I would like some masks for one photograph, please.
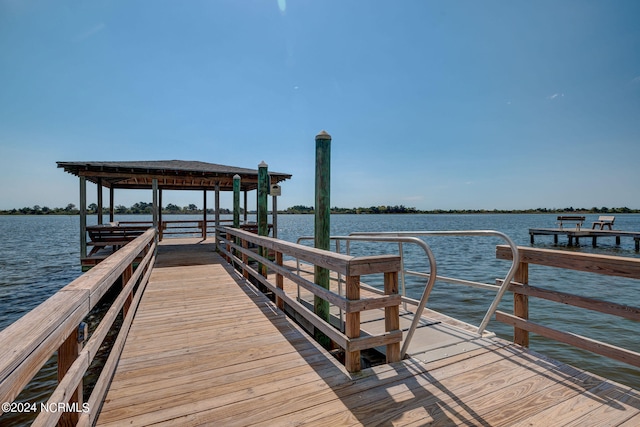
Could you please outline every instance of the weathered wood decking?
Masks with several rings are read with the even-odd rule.
[[[486,346],[448,358],[423,362],[413,359],[363,370],[360,374],[351,374],[263,296],[246,283],[205,243],[186,245],[187,240],[166,240],[160,248],[157,263],[143,296],[98,421],[97,425],[254,425],[434,425],[619,425],[632,426],[640,424],[640,395],[637,391],[551,360],[500,340],[485,339]]]

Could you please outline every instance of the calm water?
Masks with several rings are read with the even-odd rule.
[[[79,216],[0,216],[0,330],[6,327],[81,274],[79,263]],[[357,231],[442,230],[493,229],[507,233],[518,245],[529,246],[528,228],[555,227],[555,214],[526,215],[488,214],[483,215],[334,215],[331,220],[331,235],[344,235]],[[438,274],[489,283],[505,275],[510,263],[495,259],[495,245],[504,243],[497,238],[453,237],[424,237],[437,257]],[[582,334],[640,352],[640,325],[636,322],[573,309],[562,305],[530,299],[530,318],[538,323]],[[621,303],[638,300],[640,296],[640,280],[632,280],[530,266],[530,284]],[[531,348],[549,356],[598,373],[640,389],[640,370],[539,338],[532,334]],[[492,294],[481,290],[437,282],[429,302],[429,307],[476,325],[480,322],[492,299]],[[566,239],[560,235],[558,249],[632,257],[640,257],[635,253],[633,239],[623,238],[619,247],[613,239],[599,239],[599,248],[591,248],[591,239],[584,239],[580,248],[566,248]],[[313,215],[279,215],[278,220],[278,237],[294,242],[298,237],[313,235]],[[352,255],[395,253],[398,246],[355,242],[351,247]],[[406,267],[426,272],[428,264],[418,248],[405,245]],[[616,215],[616,229],[640,231],[640,214]],[[425,285],[424,280],[407,277],[407,294],[418,299]],[[513,330],[493,320],[487,328],[510,340]],[[535,247],[554,248],[552,236],[537,236]],[[507,294],[501,306],[502,311],[512,312],[512,299]],[[42,388],[38,395],[43,399],[50,383],[43,379],[35,388]],[[138,216],[120,216],[115,220],[141,220],[150,218]],[[599,215],[587,215],[586,226]],[[188,219],[187,215],[164,219]],[[89,219],[89,224],[96,223],[94,217]]]

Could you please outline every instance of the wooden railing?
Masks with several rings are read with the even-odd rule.
[[[640,259],[563,251],[518,247],[522,259],[514,280],[508,290],[514,293],[514,315],[500,311],[496,311],[496,320],[514,326],[514,343],[524,346],[529,346],[529,332],[530,332],[635,366],[640,368],[640,353],[595,340],[576,334],[555,329],[529,321],[529,310],[528,297],[534,297],[640,322],[640,308],[532,286],[529,285],[529,264],[539,265],[634,279],[640,279]],[[496,253],[498,259],[511,260],[511,250],[506,246],[498,246]]]
[[[159,236],[161,241],[165,236],[174,235],[187,235],[205,237],[209,234],[215,232],[215,220],[206,220],[206,231],[204,225],[204,220],[190,220],[163,220],[160,224]],[[132,225],[136,226],[143,225],[150,227],[153,226],[153,222],[149,221],[119,221],[118,223],[123,226],[128,226]],[[232,223],[232,220],[220,220],[221,225]]]
[[[400,268],[400,256],[379,256],[353,257],[313,248],[268,237],[259,236],[243,230],[225,227],[218,231],[219,246],[227,261],[237,266],[245,278],[252,277],[275,294],[276,304],[282,310],[286,304],[324,334],[345,351],[345,366],[348,371],[355,372],[361,370],[360,355],[361,350],[382,346],[386,346],[386,357],[388,363],[399,361],[402,336],[399,320],[399,307],[401,303],[401,297],[398,293],[398,272]],[[342,309],[345,314],[345,332],[336,329],[329,323],[308,309],[298,300],[284,291],[284,278],[288,279],[328,302]],[[290,256],[318,267],[327,269],[345,277],[346,283],[345,297],[305,279],[283,265],[283,256]],[[360,312],[380,308],[385,309],[385,334],[364,336],[360,328]],[[360,298],[360,275],[384,274],[384,287],[385,295],[368,298]],[[275,261],[270,260],[268,256],[262,256],[249,249],[250,243],[264,249],[258,253],[273,252]],[[257,269],[249,266],[249,258],[259,262]],[[268,272],[275,273],[275,283],[268,278]]]
[[[136,309],[151,272],[155,256],[155,230],[150,229],[143,234],[65,287],[0,333],[0,402],[12,402],[21,391],[54,353],[58,351],[58,385],[48,400],[46,408],[55,408],[50,411],[41,411],[33,424],[38,426],[93,424],[113,373]],[[88,401],[83,404],[82,397],[83,377],[121,310],[124,318],[120,331]],[[121,282],[122,289],[88,340],[83,346],[87,333],[83,320],[106,293]],[[54,409],[60,404],[70,404],[63,411]],[[140,264],[134,270],[136,261]]]

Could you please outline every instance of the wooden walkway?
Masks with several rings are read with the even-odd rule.
[[[391,365],[382,365],[351,375],[262,295],[236,275],[207,243],[184,245],[185,241],[166,240],[160,248],[157,264],[141,302],[97,424],[118,426],[125,425],[320,425],[470,425],[485,426],[612,425],[635,426],[640,424],[640,392],[535,354],[497,339],[485,339],[485,347],[433,361],[410,359]]]

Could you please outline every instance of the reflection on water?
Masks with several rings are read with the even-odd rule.
[[[75,216],[0,216],[0,330],[6,327],[81,274],[79,262],[79,218]],[[492,229],[504,232],[520,245],[529,246],[528,228],[555,227],[556,215],[547,214],[531,215],[488,214],[484,215],[334,215],[331,219],[331,235],[345,235],[355,231],[443,230]],[[504,243],[499,238],[461,237],[424,237],[436,256],[440,275],[490,283],[505,275],[509,266],[508,262],[495,259],[495,245]],[[581,334],[640,352],[638,322],[611,317],[535,299],[530,299],[530,318],[538,323]],[[553,269],[531,265],[529,275],[531,284],[625,304],[637,300],[640,295],[640,281]],[[531,335],[531,347],[541,353],[633,386],[640,390],[640,370]],[[490,292],[437,282],[427,306],[474,324],[480,322],[493,297]],[[592,248],[590,240],[578,248],[568,248],[560,235],[559,247],[553,246],[553,236],[538,236],[534,247],[561,249],[621,256],[636,257],[633,240],[622,238],[620,247],[615,245],[615,239],[598,239],[599,248]],[[279,215],[278,220],[278,238],[294,242],[299,236],[313,236],[313,215]],[[55,382],[55,362],[53,358],[29,387],[28,402],[44,401]],[[414,245],[404,244],[405,267],[419,271],[428,271],[428,265],[421,249]],[[375,244],[358,242],[351,245],[352,255],[397,253],[398,244]],[[616,228],[640,232],[640,214],[616,215]],[[427,280],[407,276],[407,294],[418,299]],[[511,329],[493,320],[487,327],[507,339],[511,339]],[[512,312],[512,300],[508,294],[501,305],[503,311]],[[119,216],[116,220],[150,220],[141,216]],[[167,216],[163,219],[192,219],[188,216]],[[586,225],[596,219],[598,215],[587,215]],[[14,424],[3,416],[0,420],[4,426]],[[89,225],[97,221],[90,217]]]

